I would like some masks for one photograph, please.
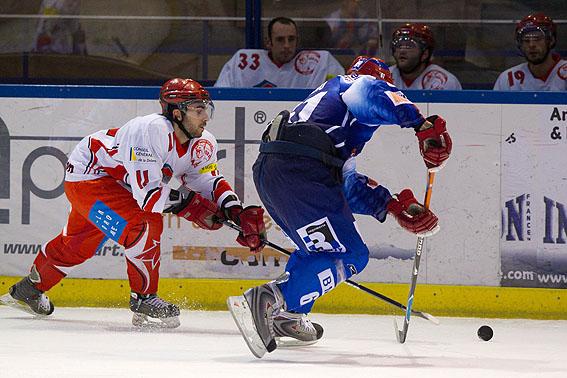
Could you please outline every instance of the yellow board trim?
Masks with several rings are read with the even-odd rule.
[[[567,320],[567,292],[562,289],[544,289],[433,285],[419,284],[416,290],[413,308],[437,316],[497,318],[558,319]],[[234,295],[239,295],[246,289],[266,282],[266,280],[192,279],[171,279],[165,278],[160,280],[159,291],[160,296],[177,304],[186,309],[201,310],[226,310],[226,297]],[[129,287],[127,280],[75,279],[67,278],[48,292],[55,306],[72,307],[128,307]],[[376,314],[403,315],[402,311],[350,286],[342,285],[317,301],[313,311],[324,313],[351,314]],[[364,283],[364,285],[405,305],[409,286],[400,284]],[[0,294],[7,292],[9,287],[18,281],[19,277],[0,276]]]

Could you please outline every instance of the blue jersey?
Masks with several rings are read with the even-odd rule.
[[[296,106],[290,116],[290,122],[309,122],[318,125],[329,135],[341,158],[345,160],[342,184],[338,180],[333,169],[320,160],[298,155],[292,159],[290,155],[274,153],[260,153],[253,167],[254,180],[258,194],[271,217],[293,241],[299,250],[291,255],[286,267],[290,279],[278,284],[286,303],[287,310],[302,313],[309,312],[315,300],[333,288],[341,282],[364,269],[369,259],[368,248],[357,230],[353,213],[370,215],[383,222],[387,215],[387,205],[391,199],[389,190],[356,171],[355,156],[359,154],[377,129],[383,125],[398,125],[405,128],[414,128],[421,125],[425,120],[416,107],[394,86],[370,76],[345,75],[331,79],[312,92],[306,100]]]
[[[335,77],[322,85],[310,94],[306,100],[296,106],[291,113],[290,122],[314,122],[321,125],[333,141],[340,155],[344,159],[358,155],[377,129],[383,125],[398,125],[404,128],[414,128],[422,124],[425,120],[417,108],[400,90],[386,82],[367,75],[346,75]]]

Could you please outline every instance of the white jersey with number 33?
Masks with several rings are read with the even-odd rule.
[[[567,91],[567,60],[561,59],[555,65],[545,78],[536,78],[531,72],[528,67],[528,63],[523,63],[513,67],[501,73],[495,83],[494,90],[498,90],[505,91],[509,90],[522,91]]]
[[[214,87],[235,87],[239,88],[250,87],[312,88],[316,88],[330,78],[344,74],[344,69],[341,65],[328,51],[316,50],[307,50],[301,51],[288,63],[279,66],[271,60],[267,50],[259,49],[241,49],[225,64]]]

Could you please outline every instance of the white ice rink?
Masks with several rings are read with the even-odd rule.
[[[263,378],[282,377],[288,378],[303,377],[319,378],[334,377],[405,377],[420,378],[437,377],[567,377],[567,321],[546,321],[440,318],[441,325],[437,326],[418,318],[413,318],[405,345],[397,344],[393,328],[393,316],[339,315],[312,314],[312,319],[324,325],[325,334],[318,344],[308,347],[275,351],[258,361],[248,350],[228,312],[203,312],[183,311],[181,317],[182,326],[175,330],[139,331],[130,326],[131,313],[125,309],[57,308],[51,318],[42,320],[4,306],[0,306],[0,377],[259,377]],[[488,342],[478,340],[476,330],[482,324],[489,324],[495,330],[494,338]]]

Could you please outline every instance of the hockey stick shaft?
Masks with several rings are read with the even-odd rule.
[[[410,317],[413,312],[412,309],[419,269],[421,256],[422,255],[425,238],[420,236],[417,241],[416,249],[412,274],[406,309],[406,313],[402,330],[398,330],[397,325],[394,320],[396,331],[396,336],[399,343],[404,343],[406,339],[409,326]],[[425,195],[424,204],[425,208],[429,209],[433,184],[435,177],[435,172],[428,171],[428,180]]]
[[[395,300],[377,292],[367,287],[347,279],[347,280],[344,282],[353,287],[369,294],[406,312],[406,306],[400,303]],[[423,312],[411,309],[411,313],[414,315],[432,322],[435,324],[439,324],[439,322],[433,315]],[[265,239],[264,240],[265,244],[270,247],[285,255],[290,256],[292,252],[290,252],[284,248]],[[224,219],[223,224],[241,233],[241,228],[237,225]]]

